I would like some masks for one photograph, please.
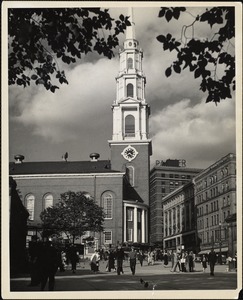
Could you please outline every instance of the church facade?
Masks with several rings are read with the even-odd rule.
[[[10,162],[9,169],[9,174],[16,182],[21,199],[29,214],[29,235],[35,234],[34,229],[41,225],[40,214],[44,209],[57,203],[60,198],[60,194],[70,191],[84,191],[96,200],[97,204],[103,207],[105,213],[104,232],[96,234],[88,233],[86,235],[93,235],[96,241],[96,246],[101,247],[111,245],[115,246],[119,243],[147,243],[149,239],[149,180],[150,158],[152,151],[151,140],[149,139],[148,124],[150,110],[145,98],[145,89],[146,79],[143,73],[142,64],[143,54],[135,37],[134,24],[127,28],[126,36],[123,47],[119,54],[120,65],[116,83],[117,87],[116,98],[112,105],[113,127],[113,133],[109,143],[111,154],[111,161],[100,160],[98,153],[91,153],[89,161],[74,161],[24,162],[24,155],[15,155],[15,162]]]

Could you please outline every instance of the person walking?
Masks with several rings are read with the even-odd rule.
[[[166,249],[163,256],[164,262],[164,267],[167,267],[168,265],[168,256],[167,251]]]
[[[186,272],[186,266],[185,268],[186,260],[186,255],[184,251],[183,251],[181,255],[180,262],[181,266],[181,270],[182,272]]]
[[[74,246],[75,245],[71,245],[69,251],[69,258],[71,263],[71,267],[72,273],[76,273],[76,266],[79,259],[78,254],[77,256],[77,252]]]
[[[46,241],[43,245],[42,250],[39,255],[37,259],[39,263],[40,267],[41,288],[41,291],[44,291],[47,282],[48,280],[48,288],[49,292],[54,290],[55,280],[55,275],[57,271],[58,267],[58,255],[57,251],[50,241]]]
[[[111,269],[115,270],[115,255],[113,251],[114,250],[109,250],[108,253],[108,259],[107,268],[106,266],[107,271],[111,272]]]
[[[210,276],[214,276],[214,269],[217,259],[216,253],[215,252],[213,248],[212,248],[208,256],[208,260],[210,267]]]
[[[138,256],[138,260],[139,260],[141,266],[143,266],[144,255],[142,250],[139,250]]]
[[[148,265],[151,265],[149,264],[153,265],[154,263],[154,255],[153,250],[152,252],[150,248],[147,255],[148,255]]]
[[[38,239],[36,235],[33,235],[29,244],[29,254],[30,272],[31,281],[29,285],[30,286],[36,286],[40,284],[40,268],[39,263],[37,260],[38,257],[41,251],[42,245],[42,244]]]
[[[135,247],[131,247],[131,251],[128,254],[129,259],[130,263],[130,268],[132,272],[132,275],[135,275],[136,267],[136,263],[137,253],[134,248]]]
[[[118,246],[117,249],[116,253],[117,267],[117,275],[120,275],[121,273],[124,274],[123,267],[123,261],[125,257],[125,255],[123,250],[121,246]]]
[[[175,253],[174,260],[174,266],[171,271],[171,272],[175,272],[177,267],[178,267],[180,273],[181,270],[180,259],[181,256],[180,253]]]
[[[173,269],[175,261],[175,256],[176,254],[174,250],[172,250],[171,257],[171,271]]]
[[[193,272],[194,270],[194,260],[193,251],[190,251],[188,255],[188,262],[189,268],[189,272]]]
[[[90,259],[91,272],[92,270],[95,273],[97,273],[98,269],[99,259],[98,251],[96,249],[95,251],[92,255]]]
[[[201,262],[203,270],[203,273],[205,273],[207,266],[207,258],[205,254],[204,253],[201,259]]]

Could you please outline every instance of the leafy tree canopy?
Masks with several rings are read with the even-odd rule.
[[[44,210],[40,215],[43,225],[43,230],[51,234],[56,233],[65,233],[69,239],[72,237],[73,244],[76,238],[78,238],[83,235],[88,231],[97,232],[103,231],[104,213],[102,208],[96,204],[93,198],[87,196],[87,192],[76,192],[68,191],[68,192],[61,194],[61,198],[59,202],[55,205]]]
[[[157,40],[163,44],[163,50],[177,51],[177,59],[165,70],[165,74],[168,78],[173,72],[180,73],[184,69],[188,68],[193,73],[195,78],[200,78],[200,90],[208,93],[206,102],[212,101],[216,104],[223,99],[232,98],[232,91],[235,90],[235,55],[230,53],[229,48],[234,48],[233,40],[235,36],[235,26],[234,7],[214,7],[210,9],[206,9],[201,15],[194,16],[192,24],[182,26],[181,38],[176,40],[171,34],[157,36]],[[178,20],[181,14],[187,12],[186,7],[162,7],[159,12],[159,17],[164,17],[169,23],[173,18]],[[205,38],[204,40],[194,37],[194,26],[196,22],[207,23],[210,27],[212,33],[211,39]],[[190,37],[188,30],[192,33]]]
[[[109,14],[108,9],[92,8],[41,8],[25,9],[16,8],[8,10],[9,30],[9,85],[15,84],[26,87],[32,80],[37,84],[43,84],[46,89],[54,92],[59,87],[53,83],[54,75],[60,84],[68,83],[64,71],[59,69],[58,62],[60,58],[64,64],[74,63],[81,58],[81,53],[86,54],[89,52],[96,52],[109,58],[114,57],[113,50],[119,43],[118,38],[119,33],[123,33],[126,28],[130,23],[127,17],[120,15],[118,20],[114,20]]]

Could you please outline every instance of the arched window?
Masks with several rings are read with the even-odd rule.
[[[127,63],[127,67],[128,69],[132,69],[133,67],[133,59],[132,58],[128,58]]]
[[[25,199],[26,208],[29,214],[29,220],[34,220],[34,212],[35,200],[35,196],[32,194],[28,194]]]
[[[134,167],[132,166],[128,166],[127,168],[127,172],[128,180],[131,186],[134,186]]]
[[[53,206],[53,195],[49,193],[45,195],[44,198],[44,209],[48,209],[46,208]]]
[[[109,192],[105,192],[102,196],[103,206],[105,215],[105,219],[112,219],[113,215],[113,195]]]
[[[125,136],[131,136],[131,137],[135,136],[135,120],[134,116],[130,115],[127,115],[125,118]]]
[[[129,83],[127,86],[127,97],[133,97],[134,93],[134,89],[133,84]]]

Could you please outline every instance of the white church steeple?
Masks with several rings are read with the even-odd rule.
[[[139,43],[135,38],[135,25],[133,17],[133,12],[132,8],[129,8],[130,21],[131,25],[127,27],[125,39],[122,50],[120,50],[119,57],[120,62],[118,75],[116,78],[116,98],[112,106],[113,114],[113,130],[112,141],[123,141],[134,140],[139,141],[148,139],[148,129],[149,107],[145,99],[145,89],[146,79],[142,67],[143,52],[142,49],[138,48]]]

